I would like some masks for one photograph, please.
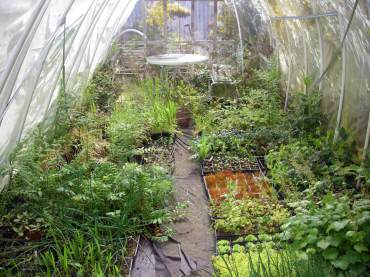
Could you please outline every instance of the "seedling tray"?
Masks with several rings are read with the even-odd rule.
[[[217,203],[223,199],[225,194],[229,192],[228,185],[227,187],[228,180],[232,180],[236,182],[237,186],[237,198],[243,198],[247,196],[259,198],[264,192],[269,190],[269,184],[265,181],[261,181],[262,187],[254,182],[255,178],[262,177],[263,175],[262,171],[248,172],[239,172],[226,171],[213,174],[214,173],[204,174],[202,171],[202,182],[204,186],[209,201]]]
[[[267,172],[267,168],[265,158],[264,156],[256,156],[256,159],[259,167],[261,171],[265,173]]]
[[[209,158],[204,160],[201,165],[203,174],[221,172],[221,171],[244,172],[253,172],[261,170],[259,163],[256,157],[252,159],[248,159],[244,158],[234,157],[230,159],[226,159],[223,157],[216,156],[212,156]]]
[[[244,238],[246,237],[245,235],[241,236],[237,236],[232,235],[234,236],[224,237],[217,237],[216,235],[216,243],[215,254],[216,256],[222,254],[220,253],[219,252],[217,246],[219,241],[223,241],[227,241],[227,245],[226,242],[225,242],[225,246],[230,249],[229,250],[222,253],[223,254],[231,254],[236,251],[234,251],[234,247],[235,245],[239,245],[245,248],[246,249],[248,249],[248,244],[251,243],[255,244],[263,242],[259,240],[258,239],[254,241],[248,241]]]
[[[162,166],[167,167],[170,173],[172,173],[174,166],[175,159],[174,155],[175,149],[176,136],[172,137],[172,142],[168,136],[157,136],[153,139],[143,147],[142,159],[141,160],[143,164],[157,163]],[[165,143],[161,143],[160,140],[164,140]],[[168,142],[165,141],[168,139]]]
[[[214,234],[217,241],[222,240],[235,240],[239,238],[239,237],[243,237],[248,235],[251,234],[255,235],[258,234],[257,230],[253,232],[249,232],[245,230],[242,230],[242,231],[238,233],[226,232],[221,230],[217,230],[213,228]],[[219,218],[211,216],[210,214],[210,219],[212,226],[213,226],[215,222]]]

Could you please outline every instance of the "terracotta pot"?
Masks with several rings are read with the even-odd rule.
[[[26,230],[26,236],[29,240],[34,241],[40,241],[42,238],[42,234],[41,230]]]

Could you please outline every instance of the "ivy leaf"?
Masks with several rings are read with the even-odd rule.
[[[327,249],[330,244],[330,242],[325,239],[318,241],[317,244],[318,247],[324,249],[324,250]]]
[[[356,252],[352,250],[348,250],[345,255],[340,257],[339,260],[342,259],[343,259],[349,263],[349,264],[353,264],[361,262],[363,262],[363,254],[359,253]]]
[[[307,244],[315,243],[313,242],[317,241],[317,236],[315,235],[308,235],[306,239],[306,241],[309,243]]]
[[[334,230],[338,232],[339,231],[345,228],[346,226],[349,222],[349,220],[344,220],[340,221],[336,221],[331,224],[330,225],[327,230],[326,232],[328,233],[329,232],[332,230]]]
[[[354,242],[359,242],[363,240],[366,236],[366,233],[363,231],[358,232],[354,231],[348,231],[347,233],[346,231],[346,236],[352,239],[350,240]]]
[[[368,214],[364,214],[363,216],[359,218],[357,222],[358,222],[359,225],[362,225],[370,221],[370,215]]]
[[[245,240],[248,242],[253,242],[257,241],[257,238],[253,235],[251,234],[247,236],[246,235]]]
[[[337,236],[339,235],[335,236],[329,236],[327,237],[327,241],[329,242],[331,246],[338,247],[340,244],[342,240],[341,236]]]
[[[339,268],[343,270],[346,270],[348,268],[349,264],[346,260],[342,259],[337,259],[339,260],[333,261],[331,263],[334,267]]]
[[[323,255],[326,260],[335,260],[337,258],[338,254],[338,250],[335,248],[327,248],[327,249],[323,251]]]
[[[367,252],[368,250],[368,249],[365,245],[361,243],[358,243],[354,245],[354,248],[356,251],[361,253],[362,252]]]

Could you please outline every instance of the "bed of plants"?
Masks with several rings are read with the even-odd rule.
[[[239,172],[225,171],[221,171],[211,174],[207,174],[202,177],[204,181],[210,201],[214,203],[218,203],[222,200],[225,199],[226,195],[231,193],[235,194],[235,198],[240,199],[246,197],[251,197],[260,198],[267,195],[271,195],[272,191],[266,179],[259,171],[253,172]]]
[[[176,137],[173,135],[164,136],[162,135],[157,138],[152,139],[141,149],[142,153],[142,158],[141,162],[144,164],[157,164],[164,168],[169,172],[172,173],[174,169],[174,150]]]
[[[214,219],[213,224],[213,228],[215,229],[217,236],[233,235],[242,235],[268,233],[273,234],[279,232],[281,224],[289,217],[289,211],[272,196],[268,197],[255,197],[249,196],[238,198],[238,194],[234,192],[226,193],[224,199],[218,203],[213,203],[211,206],[211,214]]]
[[[202,165],[202,169],[204,174],[208,173],[212,173],[225,171],[242,172],[250,172],[259,170],[259,164],[257,158],[247,158],[232,156],[226,154],[224,155],[215,155],[209,158],[203,160]]]
[[[168,169],[164,168],[159,160],[154,160],[143,154],[143,146],[151,146],[149,152],[164,152],[171,142],[163,139],[153,140],[151,135],[161,133],[174,133],[176,129],[176,104],[166,99],[149,97],[139,85],[121,87],[114,79],[110,67],[101,67],[88,85],[82,100],[76,99],[68,101],[61,96],[53,125],[49,127],[40,126],[22,143],[12,155],[10,166],[1,169],[1,174],[10,176],[9,183],[0,195],[0,270],[4,276],[35,276],[41,274],[49,276],[121,276],[127,274],[130,264],[130,258],[135,248],[135,238],[140,234],[163,240],[173,230],[160,226],[171,221],[176,215],[177,211],[172,198],[172,183]],[[141,158],[147,159],[143,165],[138,162]]]
[[[268,258],[261,258],[261,251],[251,254],[252,249],[245,248],[241,254],[237,251],[216,256],[214,262],[216,276],[363,276],[369,271],[370,251],[370,210],[368,190],[370,183],[370,167],[369,156],[363,162],[354,139],[344,128],[335,134],[327,128],[325,117],[321,112],[321,96],[319,92],[297,93],[289,100],[288,112],[284,114],[279,82],[279,75],[273,70],[255,70],[250,79],[238,87],[238,99],[216,99],[204,104],[206,106],[195,122],[200,135],[193,145],[194,157],[203,162],[203,171],[213,173],[220,169],[237,167],[238,163],[255,156],[264,156],[266,160],[257,158],[259,167],[267,170],[266,176],[282,201],[278,201],[276,197],[257,198],[245,197],[236,197],[237,193],[232,194],[228,189],[221,190],[217,198],[222,200],[211,204],[211,214],[214,219],[213,227],[218,231],[246,236],[251,234],[272,233],[279,244]],[[322,271],[316,270],[319,265]]]
[[[314,277],[319,276],[323,277],[332,276],[338,276],[334,268],[318,257],[314,255],[302,255],[291,248],[281,249],[273,242],[269,236],[258,237],[250,236],[246,238],[247,243],[237,243],[230,244],[229,241],[218,241],[217,248],[220,255],[213,257],[214,273],[215,276],[226,277],[249,276],[269,276],[273,277],[282,276],[287,276],[296,277],[301,276]],[[343,276],[354,276],[356,275],[343,274]]]
[[[9,184],[0,195],[0,270],[7,276],[36,275],[61,276],[120,276],[127,273],[137,234],[143,234],[154,239],[165,240],[173,231],[162,225],[172,221],[179,212],[172,200],[172,182],[169,175],[173,166],[172,148],[177,131],[176,113],[180,108],[191,112],[197,138],[193,145],[194,157],[202,162],[205,184],[211,199],[210,212],[213,228],[219,237],[223,236],[229,240],[219,240],[217,254],[213,260],[216,276],[368,276],[370,256],[370,202],[368,192],[370,181],[370,166],[369,157],[362,161],[354,139],[344,128],[335,134],[328,129],[324,116],[320,111],[320,92],[297,93],[290,99],[287,113],[283,113],[279,74],[273,65],[270,70],[254,70],[247,81],[238,85],[236,99],[209,99],[181,81],[165,86],[157,81],[145,81],[123,86],[115,81],[111,69],[104,65],[97,71],[81,99],[66,99],[62,92],[53,125],[48,127],[41,125],[21,143],[11,157],[9,166],[1,169],[1,174],[9,177]]]

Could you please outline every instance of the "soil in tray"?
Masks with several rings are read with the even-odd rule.
[[[230,192],[229,183],[234,182],[236,186],[236,198],[240,199],[247,197],[254,197],[259,198],[263,195],[270,194],[270,190],[268,182],[262,178],[262,174],[260,172],[240,173],[242,172],[234,173],[231,171],[224,171],[213,174],[209,174],[205,175],[205,182],[211,199],[216,202],[222,200],[226,194]]]
[[[174,164],[173,165],[174,159],[173,155],[174,147],[174,138],[170,136],[164,136],[153,139],[145,145],[142,149],[141,158],[140,162],[147,164],[158,164],[172,172]]]
[[[211,173],[228,170],[226,171],[230,171],[238,172],[251,171],[259,171],[259,165],[257,159],[252,159],[244,158],[233,156],[213,156],[209,159],[204,160],[203,165],[203,169],[204,173]]]

